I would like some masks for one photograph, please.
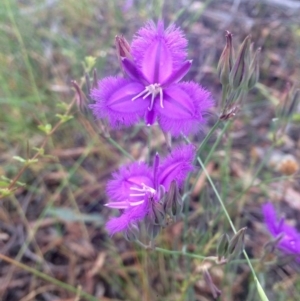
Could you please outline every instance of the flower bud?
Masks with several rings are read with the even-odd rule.
[[[136,241],[139,235],[139,229],[137,225],[132,223],[133,224],[130,224],[128,228],[123,232],[123,235],[126,240],[130,242]]]
[[[248,88],[249,90],[253,88],[258,81],[259,79],[259,57],[261,49],[262,48],[258,48],[255,53],[254,56],[254,57],[250,65],[249,72],[250,74],[248,82]]]
[[[122,58],[126,58],[130,60],[132,60],[131,52],[131,48],[129,44],[126,39],[122,36],[116,36],[115,39],[116,52],[117,54],[118,60],[122,70],[123,70],[122,59]]]
[[[217,249],[217,254],[219,263],[224,257],[225,259],[228,253],[229,242],[229,238],[228,234],[223,234],[220,238],[218,242]]]
[[[221,295],[221,291],[214,283],[208,270],[206,268],[203,272],[204,279],[210,290],[212,294],[214,299],[218,298],[219,295]]]
[[[228,249],[228,253],[230,257],[230,259],[238,255],[242,252],[244,248],[244,244],[245,232],[247,228],[248,227],[244,227],[237,232],[230,241],[229,244]]]
[[[151,240],[154,240],[159,233],[159,232],[161,228],[159,225],[155,225],[148,221],[147,226],[147,233]]]
[[[229,75],[232,68],[233,62],[233,54],[232,39],[232,35],[228,30],[226,33],[226,44],[220,57],[217,68],[217,73],[219,78],[222,85],[227,85],[229,82]]]
[[[87,117],[89,114],[88,106],[88,102],[84,96],[84,94],[81,90],[81,89],[75,80],[70,82],[75,90],[76,94],[76,105],[80,113]]]
[[[166,194],[165,202],[164,206],[165,212],[176,219],[180,214],[182,210],[183,204],[182,198],[179,192],[178,186],[176,181],[174,180],[173,180],[170,185],[169,190]]]
[[[152,199],[151,201],[150,199],[151,205],[149,215],[151,222],[155,225],[163,225],[165,220],[165,211],[163,205],[159,202]]]
[[[129,59],[132,59],[131,52],[131,48],[129,44],[126,39],[122,36],[118,36],[118,34],[115,38],[115,43],[117,51],[118,58],[119,57],[125,57]]]
[[[247,36],[243,42],[241,46],[235,62],[230,73],[229,81],[231,86],[236,89],[248,83],[249,71],[249,56],[250,40],[250,36]]]

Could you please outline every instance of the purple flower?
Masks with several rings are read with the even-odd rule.
[[[289,254],[299,255],[296,259],[300,261],[300,233],[293,227],[286,224],[283,217],[278,221],[276,214],[275,209],[272,203],[268,202],[262,206],[263,216],[264,214],[264,219],[268,229],[272,236],[277,237],[280,235],[282,236],[277,246],[283,251]]]
[[[107,183],[107,194],[111,200],[105,206],[121,210],[121,215],[109,220],[106,227],[111,236],[117,232],[126,231],[132,227],[136,228],[137,224],[147,216],[152,217],[156,212],[152,211],[161,206],[160,201],[163,197],[163,194],[169,190],[172,181],[176,181],[179,188],[183,183],[187,175],[193,168],[192,163],[194,156],[194,147],[191,145],[177,148],[161,163],[158,154],[155,157],[153,166],[149,167],[146,163],[140,163],[136,162],[120,168],[119,171],[113,174],[113,179]]]
[[[112,77],[106,77],[98,82],[98,87],[92,90],[91,97],[95,100],[95,104],[91,105],[94,115],[98,118],[107,118],[113,128],[132,125],[144,117],[146,124],[150,126],[157,120],[163,131],[169,132],[174,136],[182,134],[196,133],[204,122],[204,117],[213,104],[210,93],[194,82],[178,82],[184,77],[191,67],[192,61],[187,60],[187,42],[181,30],[172,25],[165,29],[162,20],[156,25],[152,22],[148,22],[145,27],[140,29],[131,44],[131,51],[132,59],[124,56],[121,61],[122,67],[128,78]]]

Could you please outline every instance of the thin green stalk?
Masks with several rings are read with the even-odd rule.
[[[22,269],[46,281],[64,289],[75,294],[76,296],[80,296],[81,297],[88,301],[99,301],[99,298],[97,298],[83,291],[79,288],[76,288],[71,285],[58,280],[46,274],[26,265],[2,254],[0,254],[0,259],[4,261]]]
[[[157,251],[165,254],[174,255],[181,255],[189,257],[203,260],[208,258],[207,256],[199,255],[191,253],[186,252],[182,250],[183,251],[178,251],[163,249],[164,248],[155,247],[155,251]]]
[[[182,251],[170,250],[158,247],[155,247],[154,250],[159,252],[162,253],[172,255],[179,255],[193,258],[197,259],[206,260],[210,260],[216,262],[217,258],[218,257],[212,256],[206,256],[192,253],[186,252],[183,249]],[[228,264],[235,264],[246,263],[249,261],[246,259],[236,259],[228,262]],[[265,262],[262,264],[267,265],[272,265],[276,264],[276,261],[268,261],[270,262]],[[261,259],[248,259],[253,263],[260,263],[261,261]],[[146,247],[145,245],[138,243],[138,244],[144,248]]]
[[[225,206],[213,182],[204,165],[201,159],[197,158],[198,161],[212,187],[217,198],[229,223],[234,233],[236,234],[237,232],[233,223]],[[259,295],[260,295],[262,301],[269,301],[262,287],[261,286],[257,277],[254,269],[246,251],[244,249],[243,252],[251,271],[255,281]]]
[[[208,165],[207,164],[211,158],[215,150],[222,138],[224,133],[225,133],[231,124],[230,120],[229,122],[226,123],[221,132],[219,136],[211,148],[207,156],[206,157],[206,161],[205,159],[204,165]],[[194,191],[195,185],[197,184],[197,180],[196,179],[191,189],[191,191]],[[199,172],[197,176],[197,179],[198,179],[201,174],[201,172]],[[185,192],[187,189],[187,185],[185,185]],[[188,180],[190,177],[189,175]],[[188,181],[187,183],[189,183]]]
[[[115,140],[110,137],[105,137],[107,140],[109,142],[116,148],[125,156],[128,158],[132,161],[136,160],[123,148],[122,147],[122,146],[118,144]]]
[[[208,134],[205,137],[201,143],[197,150],[197,155],[199,155],[203,147],[204,146],[205,146],[207,142],[214,132],[218,127],[221,121],[218,117],[218,119],[217,121],[214,125],[210,130]]]

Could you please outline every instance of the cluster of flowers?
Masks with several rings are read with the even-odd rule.
[[[187,41],[182,31],[173,25],[165,29],[163,22],[159,21],[156,26],[153,22],[148,22],[144,27],[139,29],[130,46],[123,37],[117,37],[117,47],[120,63],[126,77],[106,77],[98,82],[98,87],[92,90],[91,96],[95,102],[91,107],[95,116],[100,119],[106,119],[112,128],[119,128],[123,126],[130,126],[143,118],[149,127],[157,121],[161,129],[172,136],[177,137],[181,134],[197,133],[205,120],[205,116],[213,104],[210,93],[194,82],[180,82],[190,69],[192,61],[187,60]],[[137,162],[121,167],[119,171],[113,174],[113,179],[108,182],[107,193],[110,200],[105,206],[121,210],[121,215],[110,219],[106,226],[110,236],[120,231],[129,239],[135,239],[138,233],[140,221],[145,221],[149,232],[155,235],[165,223],[167,215],[175,217],[180,214],[182,207],[182,201],[179,191],[189,172],[193,170],[193,163],[195,152],[193,145],[186,145],[175,148],[161,163],[158,153],[154,158],[152,168],[146,164]]]
[[[205,116],[213,104],[210,93],[194,82],[180,82],[190,69],[192,61],[187,60],[187,42],[181,30],[173,25],[165,29],[163,22],[159,21],[157,25],[150,21],[139,30],[130,45],[123,37],[116,37],[116,43],[120,64],[125,77],[107,77],[99,81],[97,87],[92,90],[91,96],[95,103],[90,106],[95,116],[100,119],[106,119],[112,128],[118,129],[122,126],[130,126],[136,123],[141,119],[145,120],[146,125],[151,126],[157,121],[163,131],[175,137],[184,134],[196,133],[205,121]],[[169,155],[161,162],[158,153],[154,158],[152,168],[145,163],[135,162],[120,168],[108,183],[106,190],[110,201],[105,206],[121,210],[121,215],[110,219],[106,226],[110,236],[121,231],[130,240],[136,239],[139,232],[139,225],[141,221],[145,222],[149,233],[153,238],[166,222],[167,215],[175,218],[180,215],[182,208],[182,200],[179,191],[189,172],[193,170],[192,164],[195,154],[194,148],[191,144],[173,149]],[[230,84],[235,88],[239,88],[243,83],[243,78],[249,90],[258,81],[258,58],[259,48],[254,56],[249,68],[250,76],[245,73],[244,63],[249,45],[249,36],[242,44],[236,63],[232,67],[232,51],[231,34],[227,33],[227,41],[218,66],[218,73],[222,84],[226,87]],[[289,254],[294,254],[300,262],[300,233],[295,229],[287,225],[282,218],[278,223],[274,207],[270,202],[263,206],[263,213],[267,227],[272,235],[277,238],[279,248]]]

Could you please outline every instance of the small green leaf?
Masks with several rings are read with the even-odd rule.
[[[89,73],[92,70],[95,65],[96,61],[96,57],[90,56],[88,56],[84,58],[83,67],[84,65],[85,72]]]
[[[48,135],[49,133],[50,135],[50,133],[52,129],[52,125],[51,124],[48,124],[44,125],[40,125],[37,127]]]
[[[43,156],[45,151],[44,148],[40,148],[34,147],[32,149],[36,151],[42,156]]]
[[[17,181],[16,184],[22,187],[26,186],[26,183],[21,182]]]
[[[13,160],[14,159],[20,162],[25,163],[26,161],[27,160],[19,156],[13,156]]]
[[[38,159],[29,159],[27,160],[26,161],[26,165],[30,165],[34,163],[38,162]]]
[[[12,190],[11,192],[8,188],[1,188],[0,191],[0,195],[4,197],[8,196],[12,194]]]
[[[68,115],[56,114],[56,115],[61,121],[62,122],[64,123],[74,118],[73,117],[73,116]]]
[[[8,183],[11,183],[12,180],[8,178],[4,175],[1,175],[1,179]]]

